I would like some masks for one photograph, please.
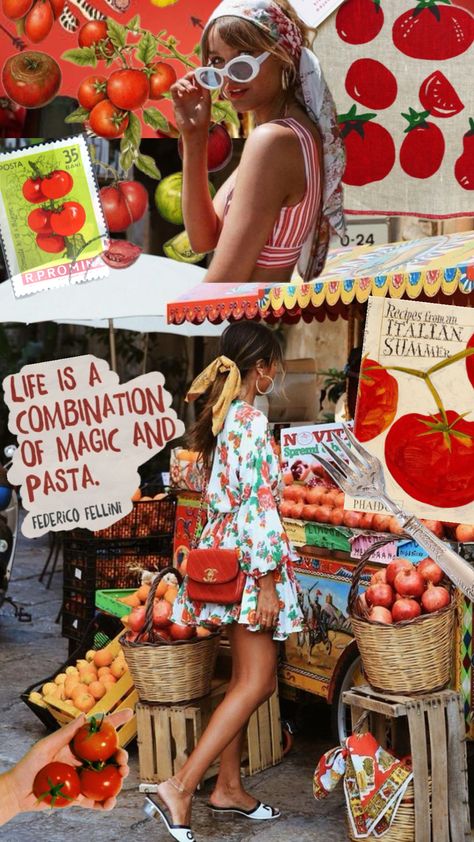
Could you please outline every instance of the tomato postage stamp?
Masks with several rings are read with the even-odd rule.
[[[104,277],[108,274],[108,268],[100,258],[106,247],[108,233],[99,198],[99,194],[85,137],[80,136],[42,143],[0,155],[0,233],[7,271],[11,279],[15,296],[20,297],[37,292]]]

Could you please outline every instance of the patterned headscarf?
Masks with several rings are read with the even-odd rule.
[[[218,374],[225,373],[227,374],[220,396],[212,408],[212,431],[215,437],[223,427],[231,402],[239,395],[241,388],[241,375],[236,363],[222,354],[209,364],[195,379],[191,385],[186,397],[186,402],[192,402],[200,395],[205,393],[215,381]]]
[[[298,72],[297,97],[311,119],[319,127],[323,148],[323,170],[322,203],[313,228],[304,244],[298,264],[298,269],[303,279],[308,281],[318,276],[323,270],[331,234],[343,237],[346,231],[343,207],[342,180],[345,164],[344,144],[339,131],[336,106],[326,82],[319,62],[314,53],[303,45],[302,35],[298,27],[274,0],[223,0],[212,13],[204,29],[204,34],[216,19],[226,16],[233,16],[249,21],[264,31],[289,54]]]

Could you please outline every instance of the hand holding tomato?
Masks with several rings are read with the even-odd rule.
[[[71,752],[70,744],[75,736],[85,726],[86,717],[82,715],[64,727],[42,739],[8,772],[0,778],[2,793],[1,803],[8,804],[8,814],[4,813],[0,814],[0,825],[19,813],[47,808],[49,804],[44,801],[39,802],[33,792],[33,782],[40,771],[50,763],[60,767],[65,764],[74,767],[81,767],[81,761]],[[107,797],[105,801],[97,801],[79,794],[72,803],[79,806],[109,811],[114,808],[116,800],[115,795]],[[118,749],[113,756],[113,763],[109,764],[114,770],[115,784],[117,772],[123,780],[129,773],[127,751]],[[108,731],[109,726],[118,727],[129,721],[133,715],[133,710],[125,709],[107,716],[104,722]],[[73,774],[71,795],[74,790]]]

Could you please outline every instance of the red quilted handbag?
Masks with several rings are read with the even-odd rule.
[[[205,548],[190,550],[187,563],[187,594],[193,600],[225,605],[239,603],[243,594],[246,576],[239,563],[239,551],[235,549],[222,549]]]

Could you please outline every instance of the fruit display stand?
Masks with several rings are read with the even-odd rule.
[[[474,303],[474,235],[473,231],[373,247],[367,246],[330,251],[323,274],[313,282],[266,287],[261,284],[220,284],[219,292],[204,284],[168,304],[168,322],[179,325],[186,321],[196,324],[249,319],[272,324],[349,319],[348,339],[354,339],[354,320],[363,318],[369,296],[397,299],[414,299],[472,307]],[[354,684],[364,681],[347,611],[347,603],[353,572],[366,545],[388,535],[387,526],[375,528],[364,523],[362,529],[341,519],[338,524],[315,520],[303,515],[302,506],[298,514],[282,513],[289,536],[296,546],[299,557],[294,569],[301,588],[300,604],[309,622],[306,632],[293,636],[284,644],[280,672],[280,692],[294,699],[304,692],[323,697],[332,705],[333,723],[341,738],[347,730],[346,713],[341,694]],[[474,682],[472,678],[474,627],[471,603],[455,591],[457,615],[455,654],[452,667],[452,686],[461,692],[468,736],[474,738],[471,711],[474,705]],[[404,556],[416,562],[425,555],[416,544],[405,536],[393,533],[392,547],[373,556],[373,564],[362,577],[362,584],[367,585],[371,574],[394,555]],[[462,556],[474,562],[474,531],[457,536],[444,536]],[[175,544],[175,552],[185,553],[186,533],[192,534],[193,503],[182,507],[184,528]]]
[[[95,594],[97,590],[131,588],[139,583],[141,570],[159,570],[170,563],[175,520],[176,498],[173,494],[158,494],[158,499],[140,492],[140,497],[134,501],[132,511],[110,527],[94,532],[88,530],[76,529],[64,534],[64,546],[62,634],[70,640],[71,651],[79,643],[96,609]]]
[[[73,675],[70,670],[75,668],[79,659],[85,660],[87,654],[107,647],[114,659],[121,651],[119,639],[124,629],[119,619],[99,613],[90,623],[81,643],[73,654],[50,676],[34,683],[21,694],[21,699],[43,723],[50,730],[66,724],[79,715],[80,711],[69,698],[59,698],[53,688],[58,686],[59,677],[69,675]],[[134,708],[138,697],[130,674],[127,669],[117,680],[106,687],[106,692],[87,711],[88,716],[112,712],[125,708]],[[124,746],[136,736],[136,716],[118,729],[120,745]]]

